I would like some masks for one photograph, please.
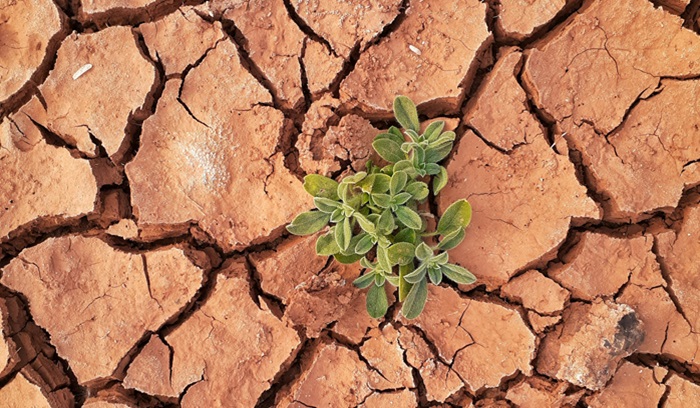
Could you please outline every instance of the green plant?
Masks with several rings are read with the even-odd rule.
[[[398,96],[393,103],[394,114],[403,131],[393,126],[375,138],[372,145],[379,156],[391,164],[379,167],[368,161],[366,170],[346,177],[339,182],[313,173],[304,178],[304,189],[314,197],[315,210],[299,214],[286,229],[294,235],[306,235],[318,232],[330,223],[330,229],[316,240],[317,255],[333,256],[341,263],[353,263],[359,260],[366,272],[353,282],[356,287],[369,289],[367,296],[367,311],[374,319],[385,315],[389,306],[384,286],[386,282],[398,287],[399,301],[403,302],[402,313],[408,320],[417,317],[423,310],[428,294],[428,280],[437,286],[445,277],[457,283],[468,284],[475,281],[475,277],[463,267],[449,263],[449,256],[446,251],[455,247],[464,239],[465,230],[471,219],[471,206],[465,199],[459,200],[448,207],[437,224],[435,231],[427,232],[427,217],[434,217],[423,204],[430,194],[428,180],[431,175],[434,196],[447,185],[448,178],[446,169],[439,164],[452,150],[456,133],[444,130],[444,121],[432,122],[421,135],[417,110],[412,101],[404,96]]]

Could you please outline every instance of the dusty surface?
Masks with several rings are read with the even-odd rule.
[[[700,316],[697,254],[700,250],[700,70],[699,3],[685,0],[564,1],[345,0],[128,0],[7,0],[0,9],[0,405],[14,407],[168,408],[218,406],[265,407],[688,407],[700,397]],[[451,183],[426,206],[440,213],[457,198],[469,198],[475,213],[463,244],[450,251],[451,259],[474,272],[476,284],[432,286],[425,312],[414,321],[402,319],[395,306],[384,319],[372,319],[365,313],[365,293],[351,285],[362,269],[315,256],[315,237],[290,237],[282,226],[312,205],[300,181],[309,172],[336,177],[377,160],[368,144],[390,124],[391,102],[396,94],[411,96],[419,106],[423,126],[439,118],[457,133],[456,150],[444,161]]]

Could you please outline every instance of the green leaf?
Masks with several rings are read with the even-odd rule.
[[[386,280],[392,285],[396,287],[399,286],[400,286],[400,277],[395,275],[387,275],[389,276],[385,276]]]
[[[422,227],[422,221],[418,213],[411,209],[407,207],[401,207],[397,208],[395,213],[399,221],[400,221],[407,227],[416,230],[420,230]]]
[[[419,146],[415,146],[413,151],[414,153],[413,161],[414,167],[418,168],[419,167],[423,164],[425,163],[425,150]]]
[[[344,251],[348,249],[352,235],[349,218],[345,218],[342,223],[337,225],[335,231],[335,238],[338,245],[341,250]]]
[[[407,242],[415,245],[417,240],[417,235],[415,231],[409,228],[405,228],[399,232],[395,235],[394,240],[396,242]]]
[[[385,174],[377,173],[375,174],[371,174],[359,183],[358,182],[358,186],[361,187],[364,192],[371,193],[384,193],[389,190],[390,180],[390,176]]]
[[[400,242],[392,245],[388,248],[387,253],[389,260],[392,265],[398,264],[401,265],[405,265],[413,262],[414,258],[414,254],[415,248],[413,244],[404,242]]]
[[[466,269],[460,266],[453,264],[443,264],[441,268],[442,273],[449,279],[456,283],[461,284],[470,284],[476,282],[476,277]]]
[[[392,196],[397,194],[403,190],[406,185],[408,180],[408,176],[406,172],[402,171],[395,171],[390,180],[390,193]]]
[[[373,242],[373,238],[370,234],[365,234],[357,243],[354,249],[355,253],[364,255],[374,246],[375,242]]]
[[[308,193],[315,197],[322,197],[337,201],[339,198],[337,191],[338,183],[330,178],[316,174],[309,174],[304,177],[304,182],[303,187]]]
[[[379,318],[383,317],[386,313],[388,309],[388,301],[387,297],[386,292],[383,286],[377,286],[376,284],[371,286],[367,294],[366,302],[366,306],[368,314],[373,318]]]
[[[454,248],[461,243],[465,236],[465,228],[459,228],[452,231],[444,235],[444,236],[438,245],[438,248],[446,251]]]
[[[420,244],[415,247],[415,255],[419,260],[423,261],[430,258],[434,255],[433,251],[425,242],[421,242]]]
[[[408,282],[404,279],[405,275],[410,273],[414,270],[414,266],[413,262],[408,264],[399,266],[399,281],[397,286],[399,287],[399,301],[403,302],[406,297],[412,288],[412,284]]]
[[[405,132],[413,142],[419,142],[420,140],[421,139],[419,134],[415,131],[411,129],[409,129],[405,131]]]
[[[438,223],[437,232],[441,234],[445,234],[457,228],[466,228],[470,222],[472,214],[471,206],[467,200],[462,199],[451,204],[443,214]]]
[[[338,207],[339,209],[342,204],[337,201],[322,197],[316,197],[312,200],[314,200],[314,206],[322,212],[330,214],[334,212]]]
[[[377,274],[373,271],[369,271],[369,272],[359,277],[353,281],[353,285],[360,289],[364,289],[368,287],[374,283],[374,276]]]
[[[443,252],[438,255],[432,257],[431,262],[432,264],[441,265],[445,264],[448,262],[449,258],[449,254],[447,252]]]
[[[310,211],[299,214],[286,228],[289,232],[295,235],[309,235],[319,231],[328,224],[331,215],[318,211]]]
[[[389,209],[385,209],[382,213],[377,223],[377,228],[381,233],[386,234],[390,234],[395,228],[395,224],[393,215]]]
[[[411,183],[406,186],[405,190],[412,195],[415,200],[420,201],[428,197],[429,191],[427,184],[420,181],[416,181]]]
[[[450,151],[452,150],[453,146],[452,142],[447,143],[439,145],[432,147],[428,147],[425,152],[425,163],[436,163],[442,160],[449,155]]]
[[[407,319],[413,319],[420,315],[424,308],[427,298],[428,293],[427,286],[427,279],[423,279],[412,287],[403,304],[402,313]]]
[[[456,135],[455,132],[451,131],[447,131],[443,133],[438,137],[438,138],[430,143],[431,146],[435,146],[447,143],[452,142],[456,139]]]
[[[339,209],[334,210],[330,217],[330,221],[334,223],[338,223],[342,221],[345,217],[343,210],[339,208]]]
[[[387,132],[381,133],[375,137],[374,141],[384,139],[391,140],[395,142],[400,145],[406,141],[401,131],[397,128],[392,126]]]
[[[379,273],[375,274],[375,285],[381,287],[383,286],[386,280],[385,276],[382,274]]]
[[[341,251],[335,239],[333,232],[329,232],[319,237],[316,242],[316,254],[322,256],[328,256],[333,255]]]
[[[391,202],[391,198],[392,197],[387,194],[373,194],[371,197],[373,202],[378,206],[382,208],[386,208],[390,206]]]
[[[409,200],[413,198],[411,194],[407,192],[403,192],[398,194],[392,199],[392,203],[396,205],[402,205],[409,201]]]
[[[375,151],[385,160],[391,163],[395,163],[399,161],[404,160],[406,156],[401,149],[401,144],[397,143],[392,140],[384,138],[385,139],[376,139],[372,144]]]
[[[431,175],[436,175],[440,173],[441,166],[435,163],[427,163],[426,162],[425,167],[426,174]]]
[[[423,263],[417,268],[412,272],[404,276],[404,279],[408,282],[412,284],[414,284],[418,282],[424,278],[427,272],[427,264]]]
[[[401,160],[394,165],[393,171],[395,172],[399,171],[403,171],[407,173],[410,178],[414,178],[418,175],[417,174],[416,170],[413,164],[410,160]]]
[[[410,129],[418,132],[420,126],[416,107],[412,100],[405,96],[397,96],[394,101],[393,106],[394,116],[404,129]]]
[[[353,216],[357,221],[361,228],[365,231],[369,233],[375,233],[376,229],[376,226],[364,216],[360,213],[359,212],[355,212]]]
[[[367,175],[367,173],[363,171],[361,171],[349,176],[345,177],[342,181],[343,183],[354,184],[358,183],[364,179]]]
[[[433,187],[434,195],[437,196],[440,191],[447,185],[448,179],[448,175],[446,169],[440,165],[440,172],[434,177],[433,182]]]
[[[430,280],[433,284],[438,285],[442,282],[443,275],[440,269],[441,268],[429,268],[428,271],[428,275],[430,279]]]
[[[432,122],[428,125],[424,133],[425,139],[429,141],[437,140],[441,133],[444,127],[445,122],[441,120]]]
[[[339,262],[343,264],[352,264],[356,262],[362,258],[364,256],[361,254],[355,254],[345,255],[338,253],[333,255],[335,259]]]
[[[392,265],[390,261],[387,253],[387,249],[381,246],[377,246],[377,260],[379,265],[381,269],[387,272],[391,272],[392,268]]]
[[[387,133],[397,136],[403,141],[404,138],[402,133],[400,129],[394,126],[391,126],[387,131]]]

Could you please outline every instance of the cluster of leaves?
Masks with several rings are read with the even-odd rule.
[[[341,263],[353,263],[359,260],[366,272],[353,282],[358,288],[369,288],[367,299],[367,311],[374,318],[384,316],[389,306],[384,283],[399,287],[399,300],[403,302],[402,313],[408,320],[417,317],[423,310],[428,294],[428,281],[439,285],[445,277],[457,283],[468,284],[475,281],[475,277],[463,267],[449,263],[448,250],[457,246],[465,237],[465,230],[471,219],[471,206],[464,198],[450,205],[439,220],[435,231],[427,232],[427,218],[433,214],[421,213],[422,205],[430,194],[428,181],[432,175],[432,189],[435,196],[446,186],[448,179],[446,169],[439,164],[452,150],[456,133],[444,130],[444,121],[433,122],[421,133],[416,107],[408,97],[398,96],[393,105],[395,117],[404,130],[394,127],[376,137],[372,145],[376,152],[390,164],[380,168],[368,161],[366,170],[347,177],[338,182],[320,175],[310,174],[305,177],[304,187],[314,198],[315,210],[299,214],[287,228],[291,234],[306,235],[318,232],[330,223],[332,227],[315,242],[317,255],[333,256]]]

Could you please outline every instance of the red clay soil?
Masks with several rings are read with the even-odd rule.
[[[700,0],[359,0],[0,0],[0,407],[629,407],[693,407],[700,398],[700,133]],[[315,256],[314,237],[290,237],[282,227],[312,205],[300,179],[311,172],[336,177],[361,169],[374,154],[369,145],[376,134],[391,125],[391,101],[401,93],[417,102],[424,125],[439,118],[458,134],[455,151],[445,162],[451,181],[430,207],[440,212],[456,199],[468,198],[475,212],[464,243],[451,251],[451,258],[477,275],[476,284],[431,287],[426,311],[416,320],[402,319],[393,293],[387,317],[373,320],[364,311],[365,293],[350,285],[362,269]]]

